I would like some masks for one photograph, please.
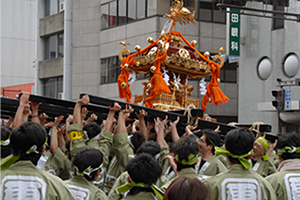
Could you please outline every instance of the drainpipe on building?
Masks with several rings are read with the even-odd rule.
[[[35,88],[33,92],[32,90],[32,93],[38,95],[42,95],[43,87],[42,82],[39,78],[39,62],[43,60],[44,58],[44,49],[45,49],[43,40],[40,36],[40,19],[44,17],[45,15],[45,5],[45,1],[36,1],[37,20],[36,23],[36,41],[35,56],[36,54],[35,63]]]
[[[72,98],[72,29],[72,19],[73,5],[73,1],[71,0],[65,0],[64,5],[65,5],[64,16],[64,57],[63,64],[63,94],[62,99],[67,100],[71,100]]]

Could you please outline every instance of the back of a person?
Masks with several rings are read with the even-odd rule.
[[[127,195],[127,196],[122,199],[124,200],[157,200],[157,199],[153,193],[149,192],[139,192],[138,194],[132,195]]]
[[[94,186],[92,182],[87,181],[84,177],[78,176],[74,176],[72,179],[65,181],[66,184],[72,194],[75,200],[76,199],[92,200],[95,199],[107,199],[107,198],[104,192],[95,186]]]
[[[48,199],[74,199],[66,186],[61,179],[47,172],[40,170],[29,161],[20,161],[12,165],[9,169],[1,171],[1,199],[24,199],[24,197],[37,200]]]
[[[266,179],[272,186],[276,192],[277,196],[279,200],[296,200],[300,199],[300,190],[299,186],[300,180],[300,170],[296,170],[294,171],[285,171],[277,172],[267,177]]]
[[[257,173],[251,169],[251,164],[248,160],[251,155],[253,151],[252,149],[254,137],[250,131],[245,129],[233,129],[227,133],[225,139],[223,148],[215,147],[215,156],[222,155],[227,156],[228,170],[213,177],[208,178],[205,183],[210,191],[210,199],[219,200],[227,199],[228,200],[235,199],[258,200],[262,200],[277,199],[277,198],[273,189],[269,183]]]

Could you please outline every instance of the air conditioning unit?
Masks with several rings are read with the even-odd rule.
[[[60,5],[60,11],[59,9],[60,12],[64,11],[64,2],[61,2]]]
[[[58,95],[58,99],[63,99],[63,92],[59,92]]]

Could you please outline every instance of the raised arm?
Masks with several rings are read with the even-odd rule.
[[[39,109],[39,105],[42,103],[36,102],[31,102],[31,106],[32,112],[31,121],[33,122],[40,123],[38,109]]]
[[[73,117],[73,124],[82,124],[81,107],[88,104],[90,100],[88,95],[84,95],[82,98],[77,101],[75,107],[74,106]]]
[[[109,112],[103,128],[103,130],[106,130],[111,132],[112,130],[113,125],[115,121],[114,118],[116,112],[120,110],[121,110],[121,106],[117,103],[115,102],[113,107],[109,107],[111,106],[107,107],[109,108]]]
[[[24,123],[28,121],[28,115],[31,111],[30,110],[29,99],[30,93],[28,92],[23,92],[22,96],[20,97],[19,104],[17,111],[14,118],[13,129],[15,129],[22,125]]]
[[[164,137],[164,135],[165,125],[168,118],[167,114],[164,120],[161,120],[157,117],[158,118],[154,119],[155,123],[155,128],[157,135],[157,143],[162,147],[167,147],[168,145],[165,140]]]
[[[149,133],[148,135],[147,128],[145,122],[144,116],[145,117],[149,114],[143,109],[138,111],[140,112],[135,114],[137,115],[139,122],[139,129],[140,135],[141,133],[144,137],[146,142],[147,140],[148,142]]]
[[[65,116],[58,116],[60,117],[55,117],[55,119],[54,123],[52,127],[51,138],[51,145],[50,147],[53,154],[55,154],[57,152],[58,146],[58,142],[57,131],[59,123],[61,122],[64,117]]]
[[[173,142],[174,142],[176,143],[180,138],[178,134],[177,127],[176,127],[180,119],[179,115],[177,118],[178,119],[172,122],[170,122],[171,133]]]
[[[121,133],[127,132],[126,124],[125,123],[127,119],[133,111],[134,111],[130,105],[126,105],[126,108],[120,111],[119,113],[118,120],[118,124],[116,128],[116,131],[114,133],[115,135]]]

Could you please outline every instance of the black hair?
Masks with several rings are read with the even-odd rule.
[[[291,147],[300,147],[300,135],[298,133],[294,132],[292,133],[287,133],[280,136],[278,140],[277,147],[279,149],[286,147],[286,146]],[[281,157],[281,158],[285,160],[290,159],[299,159],[300,157],[300,153],[283,153]]]
[[[98,167],[102,164],[103,160],[103,155],[101,151],[95,148],[84,148],[80,150],[76,153],[76,154],[73,161],[73,165],[77,167],[80,173],[81,172],[82,172],[90,166],[90,167],[94,169]],[[84,174],[84,177],[89,181],[93,181],[98,171],[99,170],[92,172],[90,175]]]
[[[224,143],[225,143],[225,148],[230,152],[233,154],[238,155],[242,155],[248,153],[253,147],[254,137],[251,131],[247,129],[237,128],[229,131],[226,135]],[[239,159],[228,156],[228,158],[232,163],[239,164]]]
[[[14,155],[20,155],[20,159],[18,160],[29,160],[35,165],[36,165],[42,153],[42,150],[45,143],[47,134],[46,131],[43,126],[37,123],[31,122],[26,122],[17,128],[12,132],[10,142],[11,140],[11,147]],[[34,145],[36,145],[36,150],[40,153],[31,153],[27,154],[26,152]]]
[[[130,195],[134,195],[142,191],[149,192],[153,192],[150,188],[150,186],[156,182],[158,178],[162,175],[162,170],[160,166],[154,158],[154,157],[146,153],[141,153],[134,158],[130,160],[126,167],[126,169],[132,181],[136,183],[141,183],[141,182],[149,185],[149,188],[135,187],[131,189],[129,193]]]
[[[98,135],[99,133],[100,135],[101,129],[98,123],[94,122],[90,122],[92,123],[89,123],[83,127],[83,131],[86,131],[87,134],[89,139],[91,139]]]
[[[145,140],[144,136],[139,133],[140,132],[136,132],[131,134],[133,135],[131,138],[131,142],[134,148],[133,149],[134,154],[136,154],[137,150],[145,141]]]
[[[4,126],[1,126],[1,141],[9,139],[10,136],[12,131],[8,128]],[[6,144],[8,145],[3,146],[5,145],[1,145],[1,158],[4,158],[11,154],[10,144]]]
[[[199,146],[196,140],[193,138],[187,136],[183,136],[175,143],[174,150],[175,155],[179,156],[178,157],[178,160],[188,160],[188,156],[191,154],[193,154],[198,155],[199,151]],[[179,171],[184,168],[194,167],[194,164],[189,165],[185,165],[179,162],[177,162],[177,171]]]
[[[206,138],[206,143],[207,145],[211,145],[219,147],[222,146],[222,143],[220,135],[216,132],[212,131],[214,130],[209,129],[205,129],[201,131],[202,135],[203,135],[204,132],[207,137]],[[213,155],[215,153],[215,149],[213,148],[212,147],[212,151]],[[213,141],[213,145],[212,143]]]
[[[146,142],[145,142],[137,149],[136,154],[137,155],[141,153],[147,153],[153,156],[153,157],[159,153],[160,153],[161,149],[160,145],[157,142],[153,141],[148,141]]]

